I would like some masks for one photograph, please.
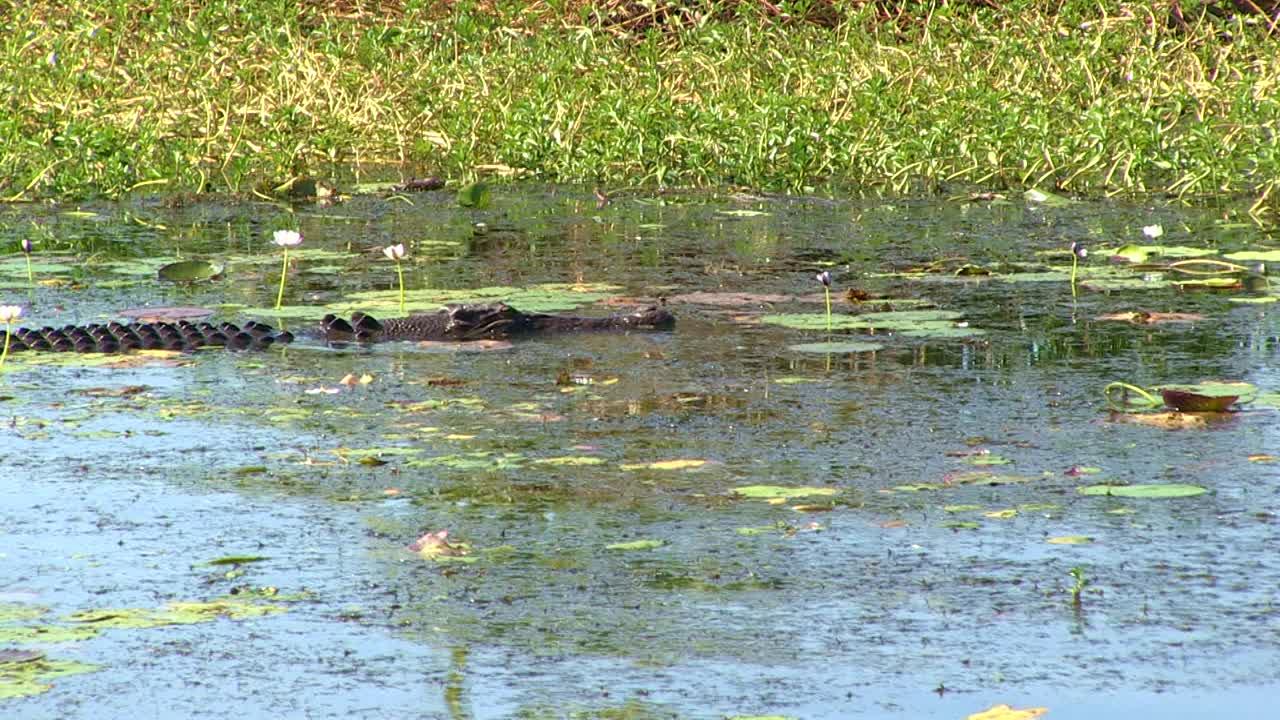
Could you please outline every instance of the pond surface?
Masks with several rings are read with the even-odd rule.
[[[356,197],[328,207],[260,202],[134,203],[80,207],[3,207],[0,242],[36,241],[34,290],[19,253],[0,262],[4,304],[23,304],[25,326],[99,322],[138,306],[204,306],[237,323],[254,316],[300,333],[295,344],[255,353],[210,352],[118,362],[97,356],[12,354],[3,368],[0,498],[0,646],[97,666],[97,671],[44,679],[45,693],[1,701],[5,717],[719,718],[736,716],[960,718],[998,704],[1050,708],[1053,718],[1264,716],[1280,686],[1277,419],[1277,312],[1266,282],[1219,292],[1176,287],[1161,267],[1136,270],[1110,262],[1107,249],[1157,242],[1220,254],[1276,247],[1272,237],[1228,212],[1100,203],[798,201],[722,195],[634,195],[599,208],[588,189],[519,187],[498,192],[489,210],[461,210],[450,193]],[[663,296],[679,320],[674,332],[545,336],[494,349],[388,344],[337,349],[301,332],[324,312],[360,307],[395,315],[397,273],[381,247],[406,243],[405,281],[415,308],[467,297],[598,316]],[[1208,380],[1249,381],[1262,393],[1233,412],[1169,428],[1108,411],[1102,388],[1117,380],[1145,387]],[[953,311],[932,329],[826,330],[821,270],[832,272],[835,315],[924,308]],[[230,603],[204,620],[115,624],[126,611],[214,601]],[[157,266],[192,257],[226,265],[223,278],[189,287],[157,282]],[[281,268],[272,230],[298,227],[306,242],[293,256],[281,318],[271,312]],[[1080,486],[1193,485],[1206,493],[1174,499],[1083,495]],[[1124,311],[1197,314],[1180,322],[1146,324],[1098,319]],[[808,352],[792,346],[851,338],[881,346],[864,352]],[[408,549],[424,532],[449,531],[443,556],[426,557]],[[1068,247],[1088,246],[1073,298]],[[762,321],[762,317],[813,314],[812,330]]]

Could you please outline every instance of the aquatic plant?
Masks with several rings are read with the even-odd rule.
[[[21,250],[25,257],[27,274],[29,283],[34,287],[34,283],[31,258],[33,247],[30,239],[24,238],[20,244]]]
[[[829,271],[824,270],[815,276],[817,280],[822,284],[824,288],[826,315],[826,328],[829,333],[832,329],[832,310],[830,289],[832,280]]]
[[[0,366],[3,366],[8,354],[12,332],[12,324],[22,315],[22,308],[19,306],[0,306],[0,320],[6,324],[3,351],[0,351]]]
[[[1090,583],[1085,574],[1084,568],[1080,566],[1072,567],[1069,573],[1074,581],[1071,591],[1071,600],[1073,608],[1078,609],[1082,608],[1082,594],[1085,589]]]
[[[404,243],[388,246],[383,249],[384,254],[390,259],[395,262],[399,286],[399,310],[401,314],[405,314],[405,288],[402,267],[402,260],[406,254]]]
[[[1162,226],[1158,224],[1151,225],[1145,226],[1141,229],[1144,235],[1149,238],[1155,239],[1161,237],[1164,233]]]
[[[1078,293],[1077,286],[1078,262],[1087,256],[1087,249],[1078,243],[1073,241],[1070,246],[1072,257],[1072,264],[1070,278],[1070,284],[1073,298],[1077,297]]]
[[[273,243],[283,248],[283,263],[277,299],[275,309],[279,310],[282,306],[288,267],[288,255],[290,247],[295,247],[301,244],[303,240],[302,236],[299,232],[291,230],[276,230],[273,235]]]

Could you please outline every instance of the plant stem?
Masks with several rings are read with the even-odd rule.
[[[397,274],[399,283],[399,311],[403,316],[405,313],[405,289],[401,262],[397,258],[396,263]]]
[[[29,284],[34,288],[34,283],[31,259],[29,253],[25,253],[26,266]]]
[[[288,249],[287,245],[284,249],[283,264],[277,300],[276,299],[275,309],[279,310],[282,306],[283,297],[285,289],[285,283],[287,275],[288,261]]]
[[[828,333],[831,333],[832,329],[832,309],[830,292],[830,288],[824,285],[824,289],[826,309],[826,328]]]
[[[3,346],[3,350],[0,354],[0,366],[2,366],[7,358],[8,350],[9,352],[12,322],[10,321],[6,323],[5,336]]]
[[[1073,246],[1072,255],[1072,265],[1070,279],[1071,290],[1073,299],[1077,297],[1078,292],[1076,282],[1077,277],[1078,257]]]

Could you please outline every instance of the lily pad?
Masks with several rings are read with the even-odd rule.
[[[1172,245],[1149,245],[1127,244],[1113,249],[1100,249],[1095,252],[1099,255],[1106,256],[1132,263],[1143,263],[1154,257],[1169,257],[1173,258],[1200,257],[1215,254],[1213,249]]]
[[[467,185],[458,191],[457,199],[458,205],[465,208],[480,209],[486,208],[490,205],[491,199],[491,193],[487,184],[479,182]]]
[[[879,343],[850,341],[841,342],[833,341],[829,342],[807,343],[788,346],[790,350],[807,353],[821,353],[844,354],[876,351],[885,347]]]
[[[1078,487],[1077,490],[1080,494],[1088,496],[1104,496],[1134,498],[1177,498],[1198,496],[1206,493],[1207,489],[1200,486],[1188,484],[1142,484],[1138,485],[1095,485]]]
[[[1257,393],[1257,388],[1249,383],[1202,383],[1198,384],[1160,386],[1154,389],[1159,391],[1166,405],[1173,409],[1184,412],[1221,412],[1226,410],[1237,402],[1243,396],[1252,399]]]
[[[213,278],[222,274],[223,267],[206,261],[196,260],[188,260],[168,264],[159,268],[157,272],[160,279],[170,282],[193,282]]]
[[[665,545],[665,541],[648,539],[643,539],[634,541],[610,544],[606,546],[606,550],[625,551],[630,551],[649,550],[659,548]]]
[[[36,275],[63,275],[73,273],[75,268],[69,265],[44,262],[31,262],[31,272]],[[0,275],[6,275],[26,277],[28,270],[24,260],[0,263]]]
[[[1093,542],[1092,538],[1088,536],[1058,536],[1045,539],[1047,543],[1054,544],[1074,545],[1087,544]]]
[[[1265,251],[1241,251],[1225,254],[1222,256],[1230,260],[1245,262],[1280,262],[1280,250],[1269,250]]]
[[[842,314],[833,314],[830,318],[830,323],[828,327],[828,316],[824,313],[784,313],[766,315],[760,318],[761,322],[796,329],[811,330],[842,329],[866,328],[857,317]]]
[[[1023,197],[1027,202],[1044,205],[1050,207],[1059,207],[1068,205],[1072,202],[1069,198],[1050,192],[1033,188],[1024,192]]]
[[[761,499],[788,499],[796,497],[821,496],[832,496],[838,494],[840,490],[833,488],[811,487],[795,487],[764,485],[752,485],[734,488],[732,492],[737,495],[748,498]]]

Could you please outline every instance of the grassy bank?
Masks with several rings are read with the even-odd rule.
[[[132,190],[247,190],[255,184],[338,164],[402,166],[405,172],[465,178],[494,165],[544,180],[600,182],[609,185],[732,183],[784,191],[830,182],[869,192],[907,192],[962,184],[997,189],[1034,185],[1084,193],[1245,194],[1274,205],[1280,180],[1280,41],[1258,22],[1214,15],[1177,25],[1165,3],[1096,4],[917,7],[893,19],[879,5],[822,6],[806,21],[747,6],[682,4],[690,12],[667,19],[635,12],[619,19],[617,8],[539,4],[502,7],[400,1],[328,3],[210,0],[194,11],[179,1],[100,0],[75,8],[39,0],[0,3],[0,85],[6,89],[0,120],[0,196],[16,199],[124,194]]]

